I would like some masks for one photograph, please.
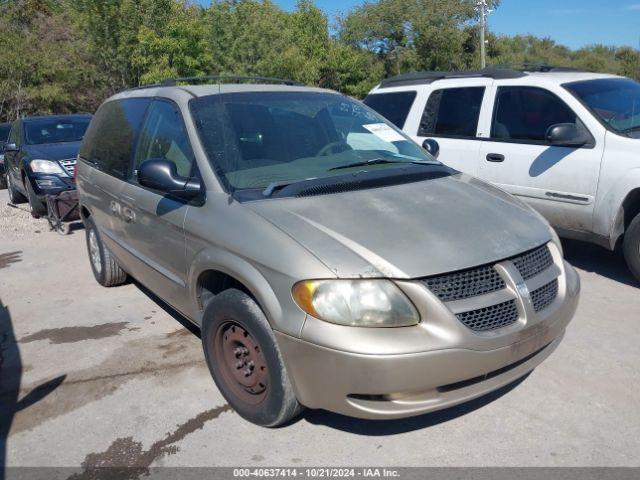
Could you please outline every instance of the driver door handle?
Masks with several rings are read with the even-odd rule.
[[[486,160],[490,162],[499,163],[504,161],[505,160],[505,156],[501,154],[494,153],[490,153],[486,155]]]

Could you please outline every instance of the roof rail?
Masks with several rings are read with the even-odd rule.
[[[448,72],[442,71],[437,71],[415,72],[385,79],[380,83],[382,88],[411,85],[429,84],[437,80],[455,78],[488,78],[499,79],[520,78],[527,75],[521,71],[511,69],[490,67],[480,70],[458,71],[452,71]]]
[[[582,70],[574,68],[561,66],[557,66],[543,63],[526,62],[519,65],[504,64],[502,65],[498,65],[494,68],[506,69],[510,69],[527,73],[542,73],[565,72],[579,72]]]
[[[215,80],[219,83],[223,83],[220,81],[229,81],[240,82],[247,81],[257,83],[275,83],[293,86],[303,86],[303,84],[292,80],[268,77],[256,76],[224,75],[218,76],[207,76],[185,77],[169,78],[160,82],[159,86],[175,86],[180,82],[190,82],[188,83],[201,82]]]

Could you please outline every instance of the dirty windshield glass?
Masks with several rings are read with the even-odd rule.
[[[614,131],[636,137],[640,132],[640,83],[626,78],[606,78],[602,79],[576,82],[565,85],[567,89],[580,99],[589,109]]]
[[[191,100],[191,109],[205,149],[217,172],[233,190],[266,188],[273,184],[328,177],[363,170],[376,170],[397,167],[399,163],[409,165],[437,162],[396,128],[368,107],[341,95],[309,92],[253,92],[216,95]]]

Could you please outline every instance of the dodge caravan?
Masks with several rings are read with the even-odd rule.
[[[441,164],[380,115],[363,104],[335,92],[289,84],[185,84],[175,81],[118,93],[97,109],[80,149],[77,178],[91,268],[98,283],[115,287],[132,276],[201,328],[205,360],[220,391],[241,416],[259,425],[276,426],[291,420],[305,407],[325,409],[361,418],[390,419],[427,413],[476,398],[526,375],[550,355],[559,344],[577,306],[580,285],[576,272],[564,259],[559,239],[543,218],[519,200],[483,182]]]

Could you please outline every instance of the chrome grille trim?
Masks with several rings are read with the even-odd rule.
[[[74,157],[74,159],[71,159],[59,160],[59,162],[63,168],[69,175],[73,177],[74,175],[77,161]]]
[[[482,332],[498,329],[515,323],[520,318],[515,299],[495,305],[457,314],[456,317],[466,326],[472,330]]]
[[[557,279],[542,287],[535,290],[531,293],[531,298],[535,311],[538,312],[542,311],[554,302],[558,295],[559,287],[559,283]]]

